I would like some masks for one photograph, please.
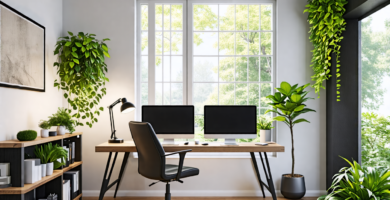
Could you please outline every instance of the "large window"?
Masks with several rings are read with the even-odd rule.
[[[187,104],[195,106],[196,122],[196,138],[204,141],[202,127],[203,105],[256,105],[258,109],[258,115],[262,115],[268,108],[265,96],[272,94],[274,83],[274,62],[275,58],[274,25],[274,6],[273,1],[255,1],[244,3],[244,1],[227,1],[232,3],[225,3],[221,1],[188,1],[188,5],[183,1],[146,1],[140,1],[138,8],[138,67],[139,79],[138,96],[140,104],[170,105]],[[140,117],[140,108],[137,116]]]
[[[390,166],[390,78],[390,4],[361,21],[361,45],[361,83],[360,87],[361,91],[361,145],[362,164],[366,166]]]

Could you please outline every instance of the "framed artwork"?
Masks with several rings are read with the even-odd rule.
[[[0,1],[0,86],[45,92],[45,27]]]

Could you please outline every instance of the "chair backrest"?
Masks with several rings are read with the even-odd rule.
[[[136,148],[138,152],[138,172],[142,175],[148,178],[153,179],[160,180],[164,178],[165,172],[165,152],[160,142],[159,142],[154,130],[150,123],[146,122],[140,122],[131,121],[129,124],[130,129]]]

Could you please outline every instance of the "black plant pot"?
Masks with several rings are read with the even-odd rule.
[[[55,131],[49,131],[49,136],[57,136],[57,132]]]
[[[305,196],[306,190],[304,177],[303,175],[300,177],[288,177],[284,176],[287,174],[283,174],[282,176],[281,185],[281,192],[284,197],[288,199],[300,199]]]

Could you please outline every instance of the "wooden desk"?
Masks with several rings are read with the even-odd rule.
[[[275,188],[273,183],[271,171],[267,155],[267,152],[284,152],[284,146],[277,144],[270,144],[266,146],[255,145],[254,143],[239,143],[239,145],[227,145],[216,143],[209,143],[209,145],[195,145],[193,141],[187,145],[182,144],[178,145],[163,145],[164,150],[167,152],[172,152],[189,149],[193,150],[190,152],[249,152],[251,156],[253,167],[262,191],[263,196],[265,199],[264,187],[271,193],[274,200],[276,200]],[[116,144],[106,142],[99,145],[95,146],[95,152],[109,152],[109,155],[107,163],[100,193],[99,200],[102,200],[106,191],[116,184],[116,189],[114,194],[114,198],[116,197],[117,191],[123,175],[124,170],[126,166],[130,152],[137,152],[134,142],[130,141],[125,141],[124,143]],[[117,155],[120,151],[125,153],[122,164],[118,179],[110,184],[109,183],[114,166],[116,161]],[[257,151],[259,154],[260,158],[267,181],[268,185],[263,182],[260,175],[255,155]],[[110,170],[109,170],[112,155],[113,151],[115,153],[112,165]],[[107,178],[107,172],[110,171],[108,176]]]

